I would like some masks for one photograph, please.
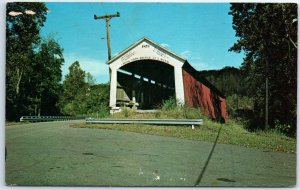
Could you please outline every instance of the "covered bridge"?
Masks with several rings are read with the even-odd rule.
[[[153,109],[160,105],[163,101],[172,97],[176,97],[178,103],[185,104],[192,107],[199,107],[203,114],[210,116],[213,119],[225,121],[227,116],[226,109],[226,100],[224,95],[203,77],[189,64],[187,60],[156,43],[145,37],[144,37],[124,50],[108,61],[110,72],[110,106],[112,110],[117,110],[124,106],[135,106],[139,109]]]

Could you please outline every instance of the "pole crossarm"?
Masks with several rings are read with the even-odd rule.
[[[108,14],[101,16],[94,15],[94,18],[95,20],[100,19],[109,19],[113,17],[120,17],[120,13],[118,12],[115,14]]]

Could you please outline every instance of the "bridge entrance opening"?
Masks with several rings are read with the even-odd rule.
[[[117,71],[117,84],[116,105],[120,107],[136,107],[139,109],[155,109],[162,105],[163,101],[175,96],[175,86],[174,71],[174,67],[166,63],[154,60],[140,60],[129,63],[121,67]]]

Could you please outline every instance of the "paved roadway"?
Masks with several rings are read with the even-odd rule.
[[[296,182],[296,155],[278,152],[273,152],[230,145],[217,144],[209,160],[208,158],[213,147],[213,143],[134,133],[99,129],[75,128],[69,127],[71,121],[57,122],[37,123],[11,126],[6,126],[6,144],[8,151],[8,156],[6,162],[6,184],[11,185],[49,185],[62,186],[69,185],[98,186],[194,186],[198,180],[200,186],[294,186]]]

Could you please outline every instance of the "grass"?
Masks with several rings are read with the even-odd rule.
[[[19,126],[21,124],[26,124],[31,123],[27,121],[19,122],[9,121],[5,121],[5,126]]]
[[[199,110],[191,108],[175,108],[177,109],[165,110],[160,110],[154,113],[138,113],[132,110],[126,110],[112,115],[112,118],[202,118],[205,123],[201,126],[196,126],[193,131],[190,126],[162,126],[154,125],[132,124],[75,124],[71,127],[80,128],[93,128],[126,131],[147,134],[165,136],[193,140],[214,142],[216,138],[218,131],[222,127],[217,143],[226,144],[238,145],[246,147],[251,147],[276,151],[280,151],[290,153],[296,153],[296,139],[288,137],[276,131],[262,131],[250,132],[245,129],[242,124],[230,119],[224,124],[222,124],[212,121],[206,117],[201,115]]]
[[[156,110],[155,112],[141,113],[134,110],[128,109],[122,109],[122,111],[114,114],[109,118],[122,118],[141,119],[146,118],[151,119],[155,118],[160,119],[166,119],[170,118],[177,119],[196,119],[201,118],[203,117],[200,110],[193,108],[181,107],[183,108],[176,108],[169,110],[159,109],[161,110]]]

